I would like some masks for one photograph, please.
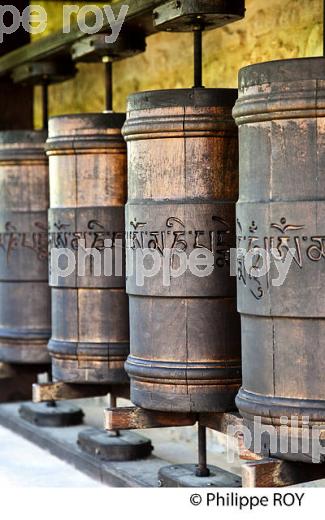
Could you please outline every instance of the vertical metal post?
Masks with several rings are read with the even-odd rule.
[[[104,56],[103,61],[105,68],[105,111],[112,111],[113,109],[113,85],[112,72],[113,74],[112,67],[112,62],[109,57],[105,57]]]
[[[48,83],[46,80],[42,85],[42,129],[44,130],[48,130],[48,115],[49,117],[48,108]]]
[[[115,395],[116,394],[112,393],[110,395],[110,408],[116,408],[117,404],[117,400]]]
[[[194,31],[194,84],[194,88],[199,88],[203,86],[202,83],[202,30],[203,29],[199,28]]]
[[[198,424],[198,465],[196,471],[196,477],[207,477],[210,475],[210,471],[207,466],[206,447],[206,427]]]

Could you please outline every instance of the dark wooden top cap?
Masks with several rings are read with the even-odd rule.
[[[232,108],[236,101],[238,94],[236,89],[221,89],[199,88],[194,88],[190,89],[180,89],[164,90],[146,91],[129,95],[127,111],[142,110],[153,108],[163,108],[183,106],[186,107],[201,107],[224,106]]]
[[[32,145],[44,144],[46,140],[47,136],[47,132],[43,131],[25,130],[10,130],[6,131],[0,131],[0,145],[11,145],[15,146],[27,145],[31,144]]]
[[[252,86],[275,82],[288,82],[310,80],[325,79],[325,58],[321,57],[315,57],[311,58],[302,58],[283,60],[272,61],[250,65],[239,70],[239,88],[242,89]]]
[[[91,130],[95,132],[110,129],[121,129],[125,121],[125,113],[103,112],[101,113],[91,113],[75,114],[54,116],[49,119],[49,138],[56,138],[67,134],[67,132],[75,136]]]

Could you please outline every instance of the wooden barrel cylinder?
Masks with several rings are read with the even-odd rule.
[[[235,204],[238,194],[238,169],[237,130],[231,115],[237,92],[233,90],[198,89],[145,92],[131,95],[128,102],[127,119],[123,131],[128,147],[128,201],[126,209],[127,249],[127,289],[130,307],[130,354],[125,366],[131,380],[131,399],[135,404],[148,409],[197,412],[231,410],[234,406],[234,398],[240,383],[240,330],[235,299],[235,278],[229,277],[229,249],[235,246]],[[212,264],[210,272],[203,266],[203,274],[189,267],[177,273],[184,259],[190,263],[201,252]],[[141,279],[141,272],[146,275],[152,268],[156,271]]]
[[[255,417],[265,424],[279,428],[281,424],[296,428],[300,438],[304,421],[305,431],[314,424],[325,424],[325,301],[323,289],[325,252],[325,178],[323,169],[325,165],[325,60],[320,58],[277,61],[258,64],[242,69],[239,76],[240,91],[234,114],[239,130],[240,158],[240,196],[237,208],[237,245],[244,250],[238,261],[238,309],[241,314],[243,361],[243,385],[237,398],[237,404],[247,423],[252,426]],[[277,452],[278,457],[305,460],[301,447],[295,453],[289,442],[289,450]],[[255,253],[255,265],[243,265],[248,252]]]
[[[48,188],[48,163],[44,148],[46,136],[43,132],[31,131],[0,131],[0,362],[36,364],[49,362],[47,343],[51,333],[50,312],[50,292],[48,286],[47,230]]]
[[[124,368],[124,363],[129,351],[128,304],[125,288],[125,273],[123,256],[124,232],[124,208],[126,196],[126,146],[120,131],[125,119],[125,114],[102,113],[98,114],[67,115],[51,118],[49,122],[49,137],[47,143],[50,173],[50,201],[49,220],[50,242],[50,282],[52,294],[52,335],[49,345],[52,362],[53,378],[72,383],[122,383],[128,381]],[[53,261],[55,255],[59,255],[68,249],[73,270],[54,273],[57,266],[68,265],[68,258]],[[82,253],[86,251],[92,253],[79,265]]]

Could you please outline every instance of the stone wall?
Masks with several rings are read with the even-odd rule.
[[[205,33],[203,43],[204,57],[203,61],[204,83],[207,87],[233,87],[237,85],[237,73],[242,66],[262,61],[309,56],[316,56],[322,54],[322,0],[246,0],[246,15],[245,19],[222,28]],[[147,38],[147,51],[143,55],[114,64],[114,103],[116,111],[124,111],[127,97],[129,93],[142,90],[153,89],[191,87],[193,82],[192,77],[192,35],[186,34],[161,33]],[[50,115],[66,113],[101,111],[104,105],[104,79],[103,66],[99,64],[87,65],[80,64],[78,76],[74,80],[50,87]],[[58,2],[42,2],[49,14],[49,27],[51,31],[60,27],[61,19]],[[35,89],[36,93],[35,115],[37,126],[40,121],[39,89]]]

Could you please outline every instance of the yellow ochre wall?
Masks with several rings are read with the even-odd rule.
[[[203,37],[203,75],[205,87],[237,87],[237,70],[246,65],[262,61],[322,55],[322,0],[246,0],[246,14],[245,19],[222,28],[206,32]],[[114,110],[125,111],[127,95],[132,92],[151,89],[192,87],[192,34],[160,33],[147,38],[147,51],[140,55],[114,64]],[[75,79],[50,87],[50,115],[68,113],[102,111],[104,104],[104,79],[103,66],[99,64],[78,64],[79,73]],[[61,19],[60,10],[55,2],[43,2],[51,19],[50,29],[60,29]],[[36,87],[35,120],[37,127],[40,122],[40,113],[39,92]]]

